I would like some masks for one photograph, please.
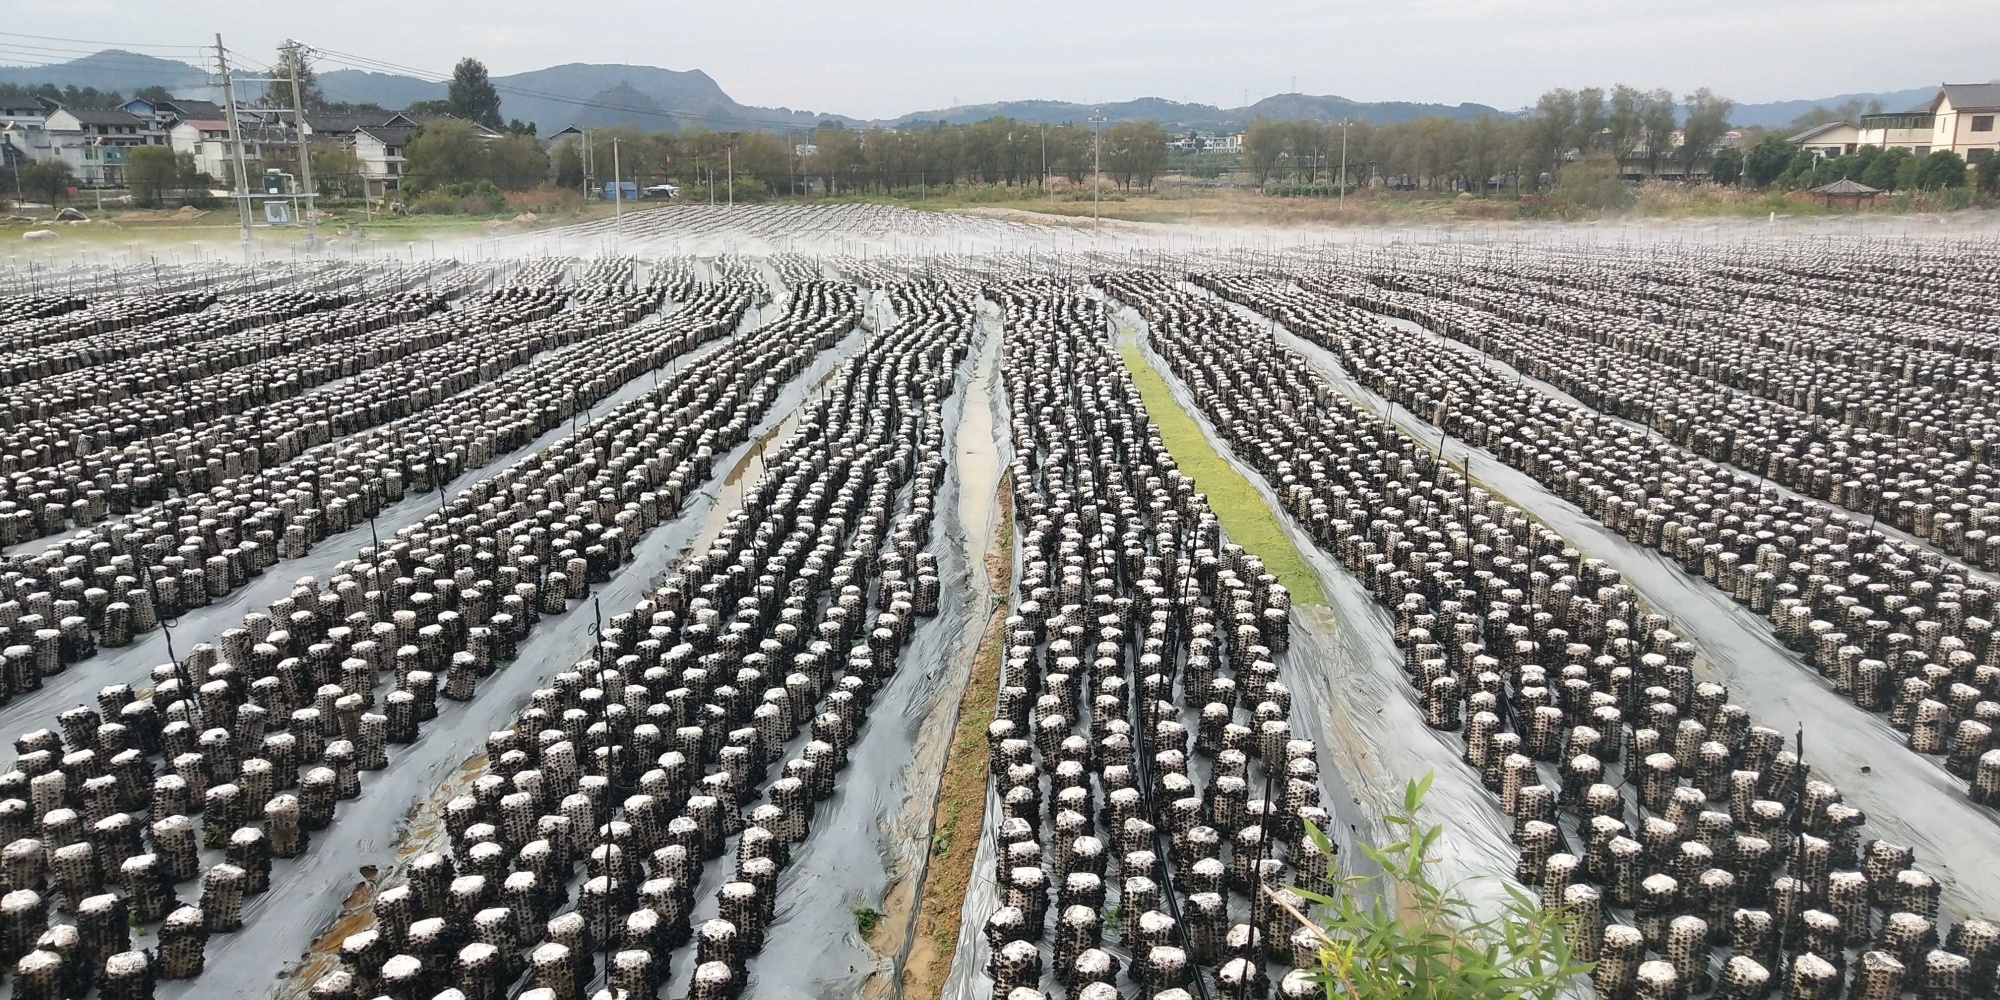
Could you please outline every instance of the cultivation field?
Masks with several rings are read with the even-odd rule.
[[[0,781],[0,994],[17,997],[507,998],[895,996],[987,1000],[1324,996],[1315,893],[1379,892],[1362,846],[1394,840],[1406,781],[1432,776],[1423,819],[1443,827],[1432,867],[1490,914],[1512,885],[1564,916],[1603,998],[1991,996],[2000,962],[2000,608],[2000,248],[1990,242],[1770,238],[1696,243],[1396,242],[1178,247],[860,205],[727,211],[691,205],[532,236],[502,256],[0,268],[0,727],[13,741]]]

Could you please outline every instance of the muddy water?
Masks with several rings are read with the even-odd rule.
[[[1869,835],[1915,847],[1918,865],[1945,884],[1942,912],[1950,918],[2000,912],[2000,816],[1967,800],[1963,783],[1932,759],[1910,752],[1900,734],[1879,717],[1858,709],[1778,642],[1770,623],[1651,549],[1634,544],[1488,452],[1448,438],[1445,451],[1462,462],[1468,454],[1475,479],[1557,531],[1587,556],[1603,559],[1698,647],[1706,677],[1728,685],[1732,700],[1744,706],[1758,723],[1783,730],[1803,726],[1808,762],[1843,792],[1845,801],[1867,812]],[[1331,353],[1278,327],[1276,336],[1340,390],[1365,407],[1388,414],[1401,430],[1422,441],[1437,442],[1439,431],[1354,381]]]

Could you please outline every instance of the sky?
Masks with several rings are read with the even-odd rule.
[[[1626,84],[1685,93],[1704,85],[1743,104],[2000,79],[2000,23],[1991,0],[1682,0],[1664,4],[1619,0],[1334,0],[1330,2],[1163,0],[1127,5],[1021,0],[1000,3],[737,0],[728,3],[664,4],[654,0],[605,0],[571,7],[534,0],[483,0],[476,4],[365,0],[299,7],[247,0],[6,0],[11,12],[0,26],[0,64],[60,61],[109,44],[194,61],[219,30],[229,48],[265,62],[287,34],[309,44],[441,74],[462,56],[476,56],[497,76],[568,62],[630,63],[706,71],[737,102],[875,118],[971,103],[1037,98],[1099,103],[1152,96],[1232,107],[1284,92],[1518,108],[1551,87]]]

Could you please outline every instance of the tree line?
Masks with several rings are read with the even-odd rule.
[[[1044,126],[999,117],[961,127],[940,122],[908,127],[855,129],[828,121],[807,133],[719,132],[699,128],[648,132],[626,125],[593,130],[588,138],[566,135],[551,151],[555,185],[573,189],[584,185],[586,160],[597,183],[610,180],[615,140],[621,177],[646,185],[677,180],[684,185],[722,185],[732,173],[735,197],[749,201],[775,194],[863,195],[908,192],[965,184],[1039,188],[1047,177],[1080,184],[1092,176],[1094,157],[1100,159],[1106,181],[1122,190],[1150,188],[1165,170],[1169,135],[1154,122],[1123,122],[1103,127],[1096,137],[1087,123]]]
[[[1912,190],[1941,190],[1967,186],[1968,179],[1983,193],[2000,193],[2000,157],[1988,156],[1973,168],[1952,150],[1936,150],[1920,157],[1906,147],[1860,146],[1852,153],[1828,157],[1793,144],[1775,133],[1765,137],[1740,155],[1741,183],[1756,187],[1795,190],[1815,187],[1845,179],[1885,191]]]
[[[76,109],[115,109],[128,101],[118,90],[100,90],[94,87],[79,87],[73,84],[58,88],[54,83],[29,84],[0,83],[0,98],[38,98]],[[134,96],[157,100],[171,97],[164,87],[150,86],[135,92]]]
[[[1610,88],[1554,89],[1542,95],[1531,110],[1521,115],[1482,115],[1468,120],[1434,116],[1390,124],[1258,120],[1244,132],[1244,166],[1256,184],[1355,186],[1377,180],[1396,187],[1482,192],[1498,185],[1532,191],[1552,183],[1567,163],[1604,157],[1656,175],[1677,167],[1685,175],[1695,170],[1726,132],[1734,102],[1703,87],[1677,99],[1668,89],[1645,90],[1622,84]]]

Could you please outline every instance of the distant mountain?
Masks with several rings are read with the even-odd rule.
[[[1049,100],[1004,101],[916,112],[876,123],[835,114],[737,104],[706,72],[633,65],[571,63],[492,79],[502,92],[502,117],[538,123],[543,134],[574,124],[596,127],[625,124],[651,129],[699,126],[717,130],[810,128],[829,118],[850,125],[897,125],[941,121],[960,125],[1002,115],[1031,124],[1081,122],[1100,112],[1110,121],[1154,120],[1174,130],[1233,131],[1259,118],[1392,123],[1433,115],[1466,119],[1507,113],[1485,105],[1356,101],[1336,96],[1279,94],[1240,108],[1227,108],[1148,97],[1099,105]],[[204,68],[116,48],[67,62],[35,66],[0,66],[0,83],[90,87],[127,93],[157,83],[185,97],[220,99]],[[319,73],[321,88],[330,100],[398,108],[416,101],[444,98],[446,85],[405,75],[342,69]],[[1885,111],[1907,110],[1931,98],[1936,86],[1914,89],[1740,105],[1730,117],[1735,125],[1780,127],[1818,106],[1833,109],[1848,101],[1880,101]]]
[[[948,108],[909,113],[886,123],[892,125],[943,122],[955,125],[962,125],[1001,116],[1031,124],[1060,124],[1085,121],[1100,111],[1110,121],[1149,120],[1180,122],[1215,118],[1218,109],[1205,105],[1180,103],[1157,98],[1142,98],[1135,100],[1097,106],[1050,100],[1009,101],[957,106]]]
[[[207,85],[208,71],[183,62],[117,49],[109,49],[68,62],[33,66],[0,66],[0,83],[23,85],[53,84],[60,88],[72,86],[112,90],[128,95],[139,89],[156,84],[173,89],[203,88]]]
[[[1285,94],[1266,98],[1246,107],[1226,109],[1200,103],[1184,103],[1149,97],[1098,106],[1050,100],[997,102],[907,114],[890,124],[942,121],[953,124],[966,124],[1000,115],[1033,124],[1054,124],[1085,121],[1098,112],[1111,122],[1153,120],[1169,128],[1220,131],[1241,129],[1260,117],[1276,120],[1305,118],[1326,121],[1352,120],[1374,124],[1388,124],[1433,115],[1461,118],[1503,114],[1495,108],[1476,104],[1449,105],[1402,102],[1360,102],[1341,97]]]
[[[1782,101],[1740,105],[1730,115],[1730,122],[1738,127],[1757,126],[1773,128],[1783,126],[1818,106],[1833,110],[1850,101],[1859,101],[1863,107],[1878,100],[1885,112],[1905,111],[1925,103],[1938,92],[1939,86],[1931,86],[1887,92],[1842,94],[1819,99]]]
[[[719,131],[761,128],[809,128],[828,116],[852,123],[853,119],[790,109],[743,106],[728,96],[707,74],[699,70],[677,71],[648,66],[571,63],[492,79],[501,92],[503,117],[536,122],[546,134],[571,123],[598,127],[625,123],[648,129],[702,127]],[[330,86],[325,86],[329,99],[350,101]]]
[[[445,84],[428,82],[404,75],[348,69],[319,72],[317,77],[321,90],[330,100],[355,104],[371,103],[387,109],[399,109],[417,101],[443,99],[447,89]]]
[[[1464,103],[1450,105],[1393,101],[1387,102],[1359,102],[1336,96],[1314,96],[1299,94],[1280,94],[1262,100],[1243,110],[1253,121],[1257,116],[1272,119],[1311,119],[1323,121],[1353,120],[1375,124],[1388,124],[1432,116],[1466,119],[1475,119],[1484,115],[1499,116],[1504,112],[1482,104]]]

